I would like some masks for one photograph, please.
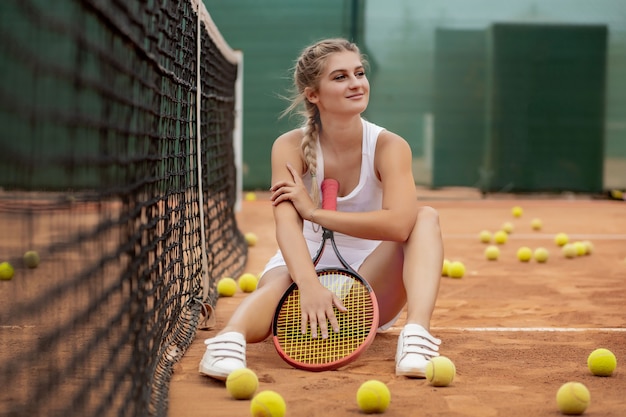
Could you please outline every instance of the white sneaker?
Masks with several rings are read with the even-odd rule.
[[[199,366],[199,372],[205,375],[221,380],[225,380],[232,371],[246,367],[246,354],[245,356],[246,342],[244,337],[241,333],[235,332],[228,332],[206,340],[204,342],[207,347]]]
[[[439,356],[438,350],[441,340],[434,337],[423,327],[417,324],[406,324],[399,336],[396,355],[396,375],[420,378],[425,378],[425,374],[426,366],[432,357]]]

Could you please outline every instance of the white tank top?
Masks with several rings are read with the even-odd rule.
[[[374,159],[378,135],[385,129],[362,119],[363,130],[361,172],[358,185],[347,195],[337,199],[337,210],[347,212],[362,212],[378,210],[382,208],[382,185],[375,173]],[[379,245],[380,241],[358,238],[335,232],[335,240],[342,256],[348,263],[358,265]],[[322,231],[320,226],[305,220],[303,226],[303,233],[308,245],[312,258],[318,250],[322,237]],[[323,255],[317,268],[339,266],[339,262],[328,242]],[[319,185],[324,177],[324,163],[323,154],[318,140],[317,143],[317,176]],[[309,171],[302,177],[306,187],[310,189],[311,179]]]

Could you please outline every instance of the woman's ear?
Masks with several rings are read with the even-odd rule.
[[[317,103],[319,99],[318,100],[318,96],[317,91],[310,87],[306,87],[304,91],[304,94],[307,100],[308,101],[313,104]]]

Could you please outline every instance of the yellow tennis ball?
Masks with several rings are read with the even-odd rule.
[[[437,387],[447,387],[453,380],[456,373],[456,369],[454,364],[448,357],[442,356],[438,356],[431,359],[427,364],[425,372],[426,379],[429,381],[430,385]]]
[[[28,268],[36,268],[39,264],[40,260],[39,256],[37,252],[32,250],[26,252],[23,257],[24,263]]]
[[[502,225],[501,230],[502,230],[508,234],[510,234],[513,232],[514,228],[513,224],[509,222],[506,222]]]
[[[230,373],[226,380],[226,386],[227,390],[234,399],[241,400],[251,399],[258,388],[259,383],[257,375],[249,368],[240,368]]]
[[[506,231],[500,230],[494,234],[494,242],[498,244],[502,244],[506,243],[508,239],[508,235]]]
[[[512,215],[517,218],[521,217],[523,213],[523,211],[522,207],[518,206],[514,206],[512,209]]]
[[[485,250],[485,253],[484,253],[487,260],[496,260],[498,259],[500,254],[500,250],[497,246],[493,245],[489,245]]]
[[[248,293],[253,292],[257,288],[258,280],[257,276],[251,273],[244,273],[239,277],[238,282],[239,287],[243,292]]]
[[[559,246],[563,246],[568,243],[569,239],[567,234],[565,233],[557,233],[555,236],[554,240],[557,245]]]
[[[579,415],[584,413],[590,402],[590,392],[584,384],[577,382],[567,382],[560,387],[556,395],[556,399],[559,410],[562,414],[571,415]]]
[[[217,286],[218,294],[224,297],[229,297],[233,296],[236,292],[237,288],[237,282],[233,278],[227,277],[223,277],[225,278],[220,279]]]
[[[255,193],[253,192],[247,192],[245,195],[245,200],[248,201],[255,201],[257,198]]]
[[[574,258],[578,256],[577,250],[574,244],[568,243],[562,246],[562,251],[563,255],[567,258]]]
[[[258,238],[256,234],[251,232],[247,232],[249,233],[245,233],[244,237],[246,242],[248,246],[255,246],[258,242]]]
[[[577,252],[578,257],[579,256],[583,256],[586,254],[586,250],[587,250],[586,246],[583,242],[579,241],[577,241],[573,243],[573,244]]]
[[[599,348],[591,352],[592,353],[588,356],[587,363],[588,367],[592,374],[596,376],[611,376],[615,369],[617,365],[617,360],[614,354],[609,350],[605,348]]]
[[[535,249],[534,254],[533,253],[534,258],[537,262],[542,263],[547,262],[549,255],[549,253],[547,249],[542,247],[538,247],[540,248]]]
[[[13,278],[14,274],[14,269],[10,263],[8,262],[3,262],[1,263],[0,264],[0,280],[10,280]]]
[[[480,242],[485,243],[490,243],[492,238],[491,232],[487,230],[482,230],[479,234],[479,238]]]
[[[522,262],[528,262],[532,258],[533,254],[532,250],[528,247],[524,246],[525,247],[520,247],[517,252],[517,258]]]
[[[390,391],[387,386],[383,382],[376,380],[368,380],[361,385],[357,391],[356,399],[359,409],[366,414],[379,413],[383,413],[388,407],[390,403],[391,397]]]
[[[444,259],[443,261],[442,268],[442,276],[448,276],[449,272],[450,261],[448,259]]]
[[[534,218],[531,222],[531,228],[534,230],[541,230],[542,226],[542,222],[541,219],[537,218]]]
[[[586,247],[586,251],[585,253],[586,255],[590,255],[593,253],[594,247],[591,241],[587,240],[586,240],[582,242],[585,246]]]
[[[266,390],[258,393],[252,400],[250,405],[250,409],[252,417],[284,417],[286,413],[286,404],[281,395],[274,391],[270,390]]]
[[[464,276],[465,272],[465,267],[463,263],[458,261],[454,261],[450,263],[448,270],[448,276],[452,278],[461,278]]]

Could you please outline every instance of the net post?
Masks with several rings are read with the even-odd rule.
[[[243,67],[243,51],[237,50],[233,52],[237,58],[237,78],[235,84],[235,120],[233,132],[233,144],[235,156],[236,178],[236,193],[235,212],[241,211],[243,187],[243,78],[244,74]]]

